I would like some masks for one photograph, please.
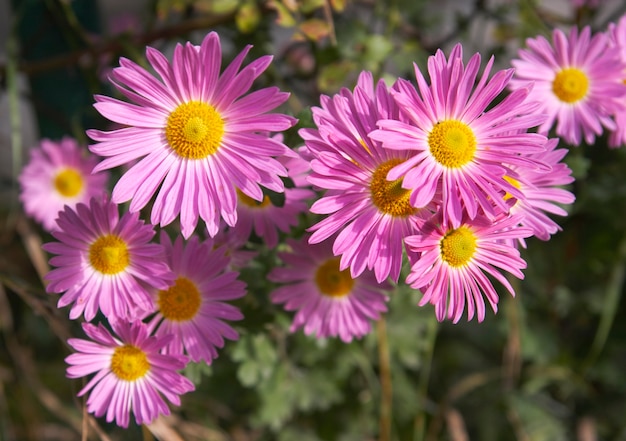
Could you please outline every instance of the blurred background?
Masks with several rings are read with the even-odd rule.
[[[240,441],[421,441],[450,440],[585,441],[626,440],[626,306],[622,300],[626,270],[626,154],[624,148],[608,149],[605,136],[592,145],[571,146],[566,160],[577,179],[571,189],[578,197],[567,218],[558,220],[564,230],[545,243],[532,238],[523,254],[528,263],[525,281],[514,281],[517,298],[502,295],[499,314],[488,314],[484,322],[437,323],[430,307],[418,308],[420,293],[400,284],[391,294],[389,311],[367,338],[347,344],[288,333],[291,316],[267,299],[273,286],[265,279],[276,258],[260,244],[250,244],[262,257],[241,271],[250,293],[237,304],[247,317],[236,325],[242,339],[228,343],[212,366],[190,365],[185,372],[197,384],[197,391],[184,396],[182,406],[147,428],[135,427],[124,430],[85,415],[82,400],[76,397],[82,383],[65,377],[66,338],[83,336],[79,324],[69,320],[67,310],[56,309],[57,295],[46,295],[42,279],[48,259],[40,246],[52,238],[21,213],[16,177],[41,138],[59,139],[67,134],[87,145],[86,128],[111,129],[93,108],[93,94],[115,94],[106,77],[122,55],[144,65],[146,44],[170,55],[177,42],[199,42],[211,29],[220,33],[226,62],[248,44],[255,45],[248,59],[272,53],[275,61],[256,85],[275,85],[292,94],[283,111],[301,119],[285,140],[292,149],[302,144],[296,129],[311,126],[310,107],[319,104],[319,97],[353,85],[360,71],[369,70],[390,84],[398,77],[413,79],[413,61],[424,69],[427,57],[439,48],[446,50],[461,41],[466,57],[479,51],[485,61],[494,54],[497,69],[507,68],[526,38],[550,34],[553,28],[589,25],[600,32],[626,12],[622,0],[606,0],[579,7],[568,0],[392,0],[387,2],[371,0],[0,0],[0,440],[134,440],[138,439]]]

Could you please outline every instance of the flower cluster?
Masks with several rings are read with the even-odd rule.
[[[515,296],[510,277],[522,278],[526,264],[520,252],[531,236],[546,241],[561,229],[551,216],[565,216],[575,196],[565,187],[574,181],[559,141],[574,145],[593,142],[607,129],[613,148],[626,143],[626,17],[593,36],[590,29],[554,30],[551,43],[543,37],[529,39],[510,68],[493,72],[493,56],[484,66],[479,53],[465,59],[459,43],[447,55],[441,49],[428,59],[426,69],[414,63],[414,77],[388,85],[364,70],[354,87],[320,99],[312,111],[314,125],[297,131],[305,145],[286,146],[281,133],[295,125],[296,118],[273,111],[289,97],[275,86],[249,91],[272,61],[265,55],[243,66],[249,45],[221,72],[222,48],[218,35],[211,31],[200,44],[177,44],[171,62],[158,50],[147,47],[146,58],[155,74],[124,57],[111,73],[111,81],[123,99],[96,95],[95,109],[119,127],[109,131],[88,130],[90,152],[105,159],[85,156],[74,140],[43,141],[20,177],[24,210],[55,238],[43,247],[51,255],[46,291],[59,294],[58,307],[70,306],[70,319],[84,319],[83,329],[89,340],[71,339],[67,375],[73,379],[93,375],[79,395],[89,394],[87,410],[127,428],[132,412],[138,425],[170,412],[166,400],[176,405],[195,386],[179,372],[189,361],[212,363],[225,343],[240,336],[230,322],[244,319],[241,310],[233,303],[247,292],[238,270],[264,251],[283,262],[268,270],[269,299],[295,314],[290,329],[320,338],[337,337],[346,343],[366,335],[387,310],[388,293],[402,280],[422,294],[419,306],[432,305],[438,320],[485,319],[487,304],[495,313],[499,300],[496,284]],[[128,166],[108,195],[105,170]]]

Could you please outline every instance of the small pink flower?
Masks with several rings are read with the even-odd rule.
[[[160,415],[170,415],[170,410],[164,398],[176,405],[180,405],[180,395],[195,390],[192,382],[177,372],[185,367],[187,360],[185,356],[164,354],[160,352],[170,340],[171,336],[149,336],[145,324],[137,321],[132,323],[112,321],[112,328],[119,337],[113,336],[101,323],[97,326],[83,322],[83,329],[91,340],[71,338],[67,343],[77,351],[66,358],[68,364],[67,373],[68,378],[79,378],[95,374],[78,394],[78,397],[90,392],[87,401],[87,411],[98,417],[106,416],[106,422],[115,422],[118,426],[126,428],[129,424],[130,412],[134,413],[136,424],[149,423]]]
[[[57,229],[56,220],[58,214],[66,205],[73,208],[79,203],[87,203],[93,197],[102,197],[107,191],[106,185],[108,178],[108,173],[90,174],[98,162],[97,158],[78,145],[77,141],[69,137],[64,137],[59,143],[46,139],[41,139],[40,148],[31,150],[31,157],[29,162],[23,169],[18,179],[21,187],[20,199],[24,205],[24,209],[27,214],[42,224],[45,230],[50,231]]]
[[[284,285],[271,292],[271,298],[274,303],[284,303],[284,308],[289,311],[297,311],[291,327],[291,333],[302,327],[307,335],[314,334],[317,338],[328,337],[338,337],[346,343],[355,338],[360,338],[371,331],[371,322],[380,318],[381,313],[387,310],[386,304],[387,298],[383,290],[390,287],[386,284],[378,284],[372,272],[366,271],[356,278],[352,278],[348,270],[340,270],[339,259],[333,255],[330,241],[312,245],[307,243],[307,236],[300,240],[286,239],[291,251],[277,253],[287,266],[274,268],[268,276],[269,280]]]
[[[161,232],[161,243],[165,246],[166,259],[176,277],[173,285],[157,293],[157,314],[150,320],[149,329],[156,329],[155,335],[160,336],[174,335],[172,339],[165,347],[163,352],[171,354],[187,354],[195,362],[203,360],[209,363],[218,356],[217,349],[224,346],[224,338],[232,340],[238,339],[238,333],[225,321],[240,320],[244,318],[239,309],[225,302],[245,296],[245,284],[237,279],[239,273],[226,270],[229,263],[225,247],[214,248],[213,239],[202,242],[194,235],[186,244],[179,235],[173,244],[165,232]]]
[[[493,222],[481,216],[472,220],[465,218],[458,227],[444,227],[440,220],[427,223],[420,233],[406,238],[407,247],[419,257],[415,258],[406,282],[423,293],[420,306],[430,303],[434,305],[436,314],[438,320],[451,319],[455,323],[459,321],[467,305],[467,316],[470,321],[476,313],[478,321],[483,321],[485,316],[485,298],[496,313],[499,297],[488,276],[492,277],[501,283],[511,294],[516,295],[512,287],[500,270],[508,272],[514,276],[523,279],[522,269],[526,268],[526,263],[520,256],[519,251],[510,243],[533,234],[531,229],[519,226],[520,215],[501,218]]]
[[[58,224],[59,229],[51,233],[58,241],[45,244],[43,249],[58,256],[50,258],[50,264],[56,267],[45,276],[49,283],[46,288],[49,293],[63,293],[57,305],[63,307],[73,303],[69,317],[74,320],[83,314],[86,321],[93,320],[99,308],[106,317],[132,320],[154,311],[154,302],[151,293],[152,289],[167,289],[174,277],[167,264],[162,245],[150,242],[155,234],[154,228],[139,219],[139,213],[125,213],[120,219],[117,205],[111,202],[92,199],[89,205],[79,203],[75,210],[68,207],[59,213]]]
[[[610,49],[608,36],[602,32],[592,35],[590,27],[586,27],[579,33],[577,28],[572,28],[567,36],[561,29],[555,29],[552,34],[552,43],[542,36],[526,40],[527,49],[519,50],[519,59],[512,60],[512,64],[515,68],[515,77],[510,83],[511,90],[517,90],[533,85],[529,98],[539,103],[541,107],[536,111],[547,114],[548,118],[539,128],[539,132],[546,134],[556,125],[556,134],[570,144],[579,145],[583,137],[588,144],[594,144],[595,138],[603,132],[603,127],[614,131],[617,127],[611,115],[626,110],[626,86],[623,82],[626,65],[620,57],[620,52]]]

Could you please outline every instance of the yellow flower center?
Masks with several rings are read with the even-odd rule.
[[[589,88],[589,78],[584,72],[576,68],[565,68],[558,72],[553,82],[552,87],[554,94],[562,101],[568,103],[574,103],[585,97]]]
[[[417,209],[410,204],[410,190],[402,188],[402,179],[398,179],[394,181],[390,181],[386,179],[389,170],[402,162],[400,159],[392,159],[381,164],[374,172],[370,184],[370,190],[373,204],[383,213],[398,217],[408,216],[416,213]]]
[[[516,188],[520,190],[521,186],[520,182],[513,178],[509,176],[505,175],[504,177],[503,175],[503,179],[508,182]],[[505,201],[510,199],[514,197],[514,196],[507,192],[506,192],[503,198]]]
[[[236,189],[237,196],[240,202],[245,205],[252,208],[258,208],[265,207],[271,204],[271,200],[270,200],[269,196],[265,195],[262,201],[258,201],[250,197],[242,192],[238,189]]]
[[[201,159],[213,154],[217,151],[220,146],[224,132],[225,122],[213,106],[200,101],[191,101],[179,105],[168,117],[165,132],[165,136],[170,146],[180,157],[190,159]]]
[[[124,270],[130,264],[130,259],[127,246],[123,239],[114,235],[106,235],[98,238],[89,248],[89,259],[92,267],[101,273],[106,274],[116,274]]]
[[[78,171],[72,168],[66,168],[57,174],[54,179],[54,187],[63,197],[73,197],[79,194],[83,187],[83,177]]]
[[[320,292],[324,295],[331,297],[342,297],[350,293],[354,283],[352,278],[348,269],[340,271],[339,266],[341,258],[337,257],[326,260],[317,270],[315,276],[315,281]]]
[[[463,226],[450,231],[444,236],[440,242],[441,257],[447,264],[453,267],[461,267],[465,265],[471,260],[475,253],[477,245],[477,240],[475,235],[467,226]]]
[[[112,357],[111,362],[110,369],[119,379],[127,381],[134,381],[144,376],[150,370],[150,364],[144,351],[132,345],[125,345],[116,348]]]
[[[185,277],[177,277],[175,284],[166,290],[159,291],[158,296],[158,307],[165,319],[172,321],[188,321],[195,317],[201,305],[201,295],[195,284]]]
[[[430,152],[436,161],[445,167],[450,168],[459,168],[471,161],[474,157],[476,149],[476,138],[471,128],[464,123],[457,120],[445,120],[438,123],[433,127],[428,136],[428,141]]]

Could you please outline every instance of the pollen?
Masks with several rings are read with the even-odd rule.
[[[201,295],[198,289],[194,283],[185,277],[178,277],[173,286],[165,290],[159,290],[157,304],[161,313],[167,320],[179,322],[191,320],[195,317],[201,305]]]
[[[589,88],[589,78],[582,70],[575,68],[565,68],[558,72],[552,84],[552,89],[555,95],[563,102],[572,104],[579,101],[586,96]]]
[[[216,153],[221,144],[224,133],[225,123],[218,111],[212,106],[206,103],[198,101],[191,101],[180,105],[168,116],[165,132],[165,136],[169,145],[180,157],[188,159],[202,159]]]
[[[249,207],[254,208],[262,208],[272,204],[269,196],[265,195],[262,201],[258,201],[250,197],[242,192],[238,189],[236,189],[237,196],[239,201],[243,204]]]
[[[471,128],[463,122],[456,120],[445,120],[438,123],[433,127],[428,136],[428,143],[431,154],[438,163],[448,168],[458,168],[463,166],[473,160],[476,149],[476,138]]]
[[[150,369],[150,364],[144,351],[132,345],[125,345],[116,348],[111,359],[111,363],[110,368],[113,374],[123,381],[134,381],[143,377]]]
[[[130,258],[127,246],[124,240],[117,236],[109,234],[109,235],[100,236],[89,248],[89,260],[93,268],[104,274],[116,274],[126,269],[130,262]]]
[[[441,259],[449,265],[456,268],[464,266],[472,259],[475,254],[477,246],[477,239],[474,233],[467,226],[462,226],[448,232],[440,242]]]
[[[386,179],[388,172],[394,167],[402,162],[400,159],[392,159],[381,164],[374,172],[370,184],[370,191],[373,204],[382,212],[397,217],[403,217],[415,214],[418,210],[410,204],[410,190],[402,188],[402,179],[391,181]]]
[[[82,175],[76,170],[72,168],[66,168],[57,173],[54,179],[54,187],[62,196],[70,198],[79,194],[83,188],[84,184]]]
[[[350,293],[354,284],[354,280],[352,278],[348,269],[341,271],[340,268],[340,257],[336,257],[326,260],[317,270],[315,276],[315,281],[318,288],[321,293],[326,296],[336,298],[344,297]]]

